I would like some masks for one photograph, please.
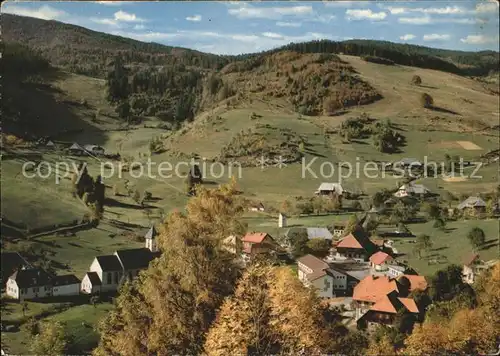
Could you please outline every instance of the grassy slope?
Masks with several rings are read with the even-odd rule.
[[[260,123],[291,129],[306,136],[311,145],[306,156],[307,161],[317,157],[316,171],[322,161],[355,161],[356,155],[366,159],[392,159],[402,157],[420,157],[426,153],[433,158],[441,158],[446,152],[472,158],[498,146],[498,138],[480,133],[460,132],[460,120],[482,121],[492,125],[498,118],[498,98],[482,92],[480,84],[457,76],[433,71],[401,67],[386,67],[365,62],[353,57],[344,57],[359,71],[360,75],[384,95],[384,99],[371,105],[352,109],[346,115],[337,117],[305,117],[300,120],[282,100],[245,102],[235,108],[218,108],[212,113],[204,113],[181,134],[176,134],[167,140],[170,151],[152,157],[155,162],[168,161],[174,164],[181,159],[173,154],[174,150],[187,153],[196,152],[203,156],[212,157],[239,131]],[[109,151],[116,152],[119,142],[123,142],[121,153],[139,159],[138,154],[147,152],[150,137],[163,135],[165,131],[145,128],[141,125],[130,131],[112,131],[121,125],[113,116],[102,115],[97,123],[90,122],[90,114],[98,109],[111,115],[113,111],[104,100],[103,81],[67,73],[53,84],[63,91],[66,99],[77,101],[84,99],[88,102],[88,107],[75,106],[70,109],[74,116],[61,118],[65,120],[77,119],[96,129],[61,138],[82,143],[102,143]],[[45,194],[30,194],[28,188],[31,184],[14,177],[22,162],[17,160],[3,162],[2,182],[11,185],[12,189],[2,191],[3,205],[10,219],[16,221],[26,220],[52,223],[82,216],[81,208],[69,198],[68,184],[56,187],[50,182],[37,181],[36,187],[46,187]],[[54,253],[53,259],[63,265],[68,263],[72,269],[58,273],[75,273],[81,278],[96,254],[111,253],[118,248],[133,247],[140,245],[128,239],[108,236],[121,230],[104,221],[97,229],[80,232],[74,237],[45,236],[39,241],[57,244],[49,247]],[[273,167],[263,170],[259,168],[245,168],[238,183],[248,197],[277,205],[290,196],[310,196],[321,181],[337,181],[336,177],[329,179],[301,178],[301,164],[294,164],[282,169]],[[402,154],[384,155],[377,153],[369,143],[342,144],[336,136],[325,137],[325,130],[337,127],[345,118],[358,116],[362,111],[378,119],[390,119],[403,129],[409,143]],[[159,219],[159,207],[166,213],[172,209],[184,207],[185,200],[183,178],[161,179],[135,179],[125,172],[122,178],[113,177],[104,181],[108,186],[107,195],[111,196],[111,187],[116,184],[123,193],[126,179],[132,182],[139,191],[148,190],[158,199],[153,203],[153,219]],[[488,240],[493,240],[496,235],[497,221],[449,223],[449,228],[457,228],[449,233],[437,231],[428,224],[411,226],[414,233],[429,233],[435,242],[435,248],[448,247],[435,252],[447,255],[450,262],[458,262],[470,249],[465,237],[467,229],[476,224],[487,230]],[[492,188],[498,180],[497,167],[491,166],[484,169],[486,178],[479,182],[447,183],[440,180],[428,180],[424,183],[437,191],[441,187],[455,193],[481,192]],[[105,217],[146,226],[150,223],[143,211],[128,197],[111,197],[118,202],[106,208]],[[88,306],[79,306],[55,316],[71,324],[84,349],[95,341],[93,334],[77,327],[84,316],[94,313]],[[372,193],[383,187],[391,188],[397,185],[393,178],[377,179],[350,178],[345,181],[346,186]],[[275,216],[249,214],[245,219],[251,230],[277,231]],[[418,93],[426,90],[434,97],[437,105],[458,112],[463,116],[423,110],[418,103]],[[289,219],[289,225],[322,226],[334,220],[347,220],[347,215]],[[482,147],[483,151],[468,151],[461,149],[436,149],[436,144],[443,140],[458,140],[471,141]],[[427,266],[426,259],[419,260],[409,255],[410,263],[423,273],[430,273],[441,265]],[[26,337],[21,332],[7,335],[7,345],[13,347]],[[408,84],[413,74],[421,75],[424,85],[435,88],[417,88]],[[99,173],[98,162],[88,158],[90,173],[94,176]],[[431,126],[437,131],[421,131],[431,125],[430,119],[436,115],[442,118]],[[396,242],[401,252],[411,252],[409,243]],[[94,312],[95,320],[108,310],[104,305]],[[2,312],[2,317],[19,317],[19,311]],[[481,254],[485,258],[494,257],[495,249],[490,249]],[[214,124],[207,117],[221,115],[224,119]],[[228,174],[221,178],[207,177],[216,182],[228,181]],[[250,120],[252,111],[262,115],[262,119]],[[31,303],[34,310],[46,307],[43,303]],[[461,98],[471,99],[472,104],[464,102]],[[148,124],[156,124],[152,118]],[[53,160],[58,156],[47,156]]]

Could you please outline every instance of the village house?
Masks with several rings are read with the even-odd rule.
[[[411,196],[424,196],[430,192],[431,191],[424,186],[424,185],[411,182],[412,183],[404,184],[393,195],[399,198]]]
[[[68,151],[70,155],[76,156],[80,156],[86,154],[86,153],[85,149],[81,147],[78,143],[74,143],[69,147]]]
[[[346,192],[340,183],[321,183],[315,193],[317,195],[333,195],[335,194],[340,196],[344,194],[344,192]]]
[[[104,148],[98,145],[85,145],[84,148],[87,152],[93,155],[100,156],[104,155],[105,153],[105,152]]]
[[[299,280],[307,287],[314,287],[319,297],[324,298],[328,298],[351,295],[355,286],[365,277],[369,274],[369,268],[365,268],[362,264],[353,261],[349,261],[328,263],[312,255],[305,255],[297,260],[298,274]]]
[[[465,200],[459,204],[458,203],[457,209],[461,211],[467,211],[467,212],[475,214],[480,213],[485,213],[486,209],[486,202],[482,199],[480,197],[474,196],[470,196]]]
[[[81,285],[81,289],[82,293],[89,294],[100,294],[101,292],[101,288],[102,284],[99,275],[95,272],[87,272],[82,280]]]
[[[343,236],[345,232],[346,224],[344,223],[337,223],[339,222],[332,224],[333,237],[335,238],[339,238]]]
[[[272,236],[266,233],[258,232],[251,232],[253,233],[248,233],[242,238],[243,248],[243,253],[250,257],[260,254],[266,254],[276,250],[277,244],[272,237]]]
[[[399,277],[403,275],[407,269],[407,267],[405,266],[393,264],[388,264],[387,267],[387,275],[391,278],[395,278]]]
[[[375,253],[369,258],[369,259],[371,266],[371,268],[375,270],[376,271],[386,271],[388,268],[388,262],[392,261],[393,259],[390,255],[384,252],[380,251],[379,251]]]
[[[80,285],[81,281],[73,274],[64,275],[56,276],[52,278],[52,296],[69,296],[78,295],[80,292]]]
[[[69,296],[78,295],[80,282],[76,276],[71,274],[56,276],[52,276],[40,268],[21,268],[13,273],[8,279],[6,289],[6,294],[12,298],[20,300],[20,301],[34,299],[39,299],[54,296]]]
[[[365,278],[354,288],[353,299],[353,306],[355,309],[355,318],[359,326],[369,326],[376,324],[393,325],[397,314],[402,311],[416,315],[420,312],[414,300],[407,297],[412,290],[425,290],[428,285],[416,284],[412,285],[410,281],[403,276],[398,279],[392,279],[386,276],[379,277],[370,275]]]
[[[329,272],[329,265],[322,260],[312,255],[305,255],[297,260],[298,268],[298,276],[300,281],[307,287],[314,287],[319,297],[324,298],[330,298],[333,296],[334,282],[334,277]],[[343,282],[338,282],[336,283],[340,284]]]
[[[493,267],[497,260],[492,260],[485,262],[479,258],[479,254],[472,254],[466,258],[464,262],[462,273],[464,283],[473,284],[481,274]]]
[[[335,244],[336,256],[338,258],[351,258],[358,261],[367,261],[370,256],[378,250],[377,246],[369,239],[368,235],[362,227],[358,226],[355,230],[340,240]]]
[[[145,235],[145,247],[151,251],[152,252],[158,252],[157,240],[156,238],[158,234],[155,227],[154,228],[154,224],[147,232]]]
[[[251,205],[250,205],[248,210],[254,212],[258,212],[258,211],[262,212],[265,211],[265,208],[263,204],[261,203],[255,203]]]
[[[51,279],[49,274],[39,268],[31,268],[27,269],[21,269],[13,273],[8,279],[6,289],[6,293],[8,296],[21,301],[25,300],[43,298],[51,295]]]

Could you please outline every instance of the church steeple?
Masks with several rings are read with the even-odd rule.
[[[153,252],[157,252],[158,250],[156,238],[157,234],[157,232],[154,226],[154,224],[148,231],[145,236],[145,247],[149,249]]]

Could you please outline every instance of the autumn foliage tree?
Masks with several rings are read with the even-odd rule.
[[[233,297],[226,300],[223,305],[216,321],[208,333],[205,345],[205,351],[209,356],[236,355],[300,354],[318,355],[330,349],[332,341],[322,315],[317,298],[312,290],[307,289],[294,277],[289,269],[281,267],[273,267],[268,264],[257,264],[251,266],[245,273],[239,284]]]
[[[120,291],[115,307],[99,325],[99,330],[101,337],[98,348],[94,351],[94,355],[115,355],[126,356],[150,354],[164,355],[179,354],[200,354],[204,343],[204,335],[215,318],[216,311],[221,305],[225,297],[232,294],[240,270],[234,261],[233,255],[221,248],[223,239],[230,235],[240,236],[247,228],[237,219],[243,210],[239,200],[222,189],[209,190],[200,189],[195,197],[190,199],[186,208],[186,213],[174,212],[168,216],[157,241],[163,254],[153,262],[148,270],[144,271],[134,283],[127,283]]]
[[[486,354],[494,354],[497,350],[500,337],[500,317],[498,313],[500,306],[500,290],[498,286],[500,282],[500,262],[482,278],[481,285],[477,288],[479,305],[474,309],[459,309],[448,321],[444,320],[435,321],[427,319],[421,326],[416,326],[412,334],[405,341],[406,348],[402,354],[436,356],[446,354],[463,355]]]

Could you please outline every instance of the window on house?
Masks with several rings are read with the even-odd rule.
[[[115,284],[118,284],[118,272],[115,272],[114,274]]]
[[[107,284],[112,284],[112,277],[111,273],[108,273],[107,276]]]

